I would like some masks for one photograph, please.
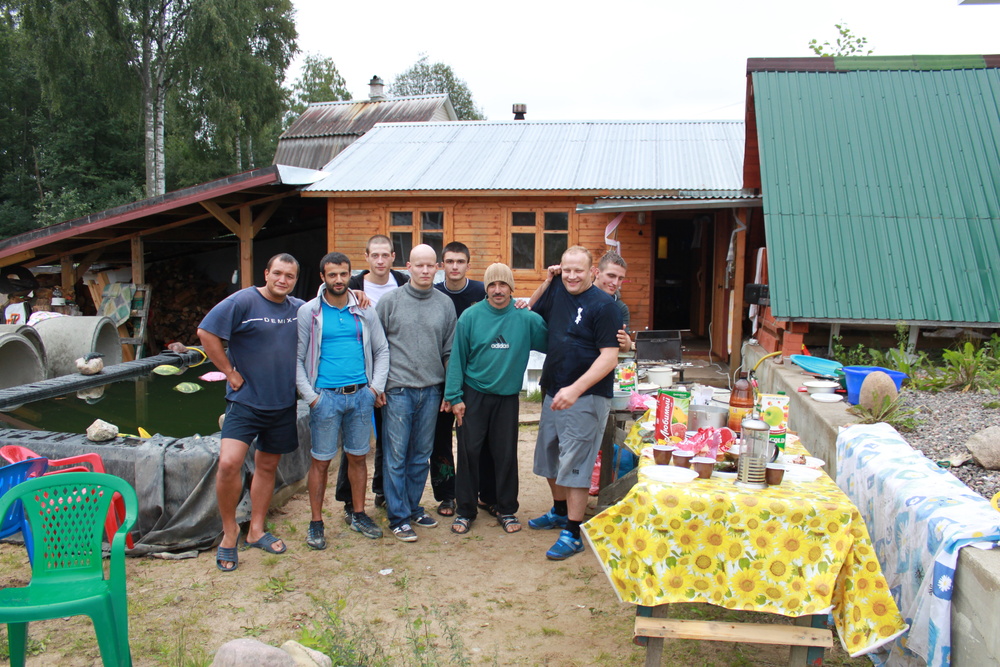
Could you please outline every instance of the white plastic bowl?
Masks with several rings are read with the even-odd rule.
[[[841,385],[837,382],[826,380],[812,380],[803,383],[809,394],[833,394]]]

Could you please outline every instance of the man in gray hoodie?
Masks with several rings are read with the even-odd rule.
[[[386,403],[384,411],[384,486],[390,528],[398,539],[411,543],[418,539],[411,525],[430,528],[438,524],[419,504],[428,476],[437,414],[450,408],[442,398],[446,364],[450,355],[456,320],[455,309],[450,299],[432,286],[438,264],[435,249],[422,243],[412,249],[407,266],[410,276],[409,282],[381,297],[376,308],[392,352],[386,389]]]
[[[360,309],[356,296],[348,288],[351,272],[350,259],[340,252],[326,254],[320,263],[322,284],[316,297],[299,308],[296,385],[299,394],[309,404],[312,442],[312,459],[308,477],[311,516],[306,543],[313,549],[326,549],[322,512],[330,462],[336,456],[341,435],[351,484],[353,510],[350,525],[352,529],[372,539],[382,537],[382,531],[365,512],[365,491],[367,480],[367,454],[370,448],[373,408],[384,403],[384,392],[389,366],[389,347],[378,317],[372,308]]]

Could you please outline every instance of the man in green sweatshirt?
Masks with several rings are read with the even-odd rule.
[[[484,275],[487,299],[466,309],[458,320],[446,379],[445,400],[450,403],[457,427],[458,454],[456,480],[457,514],[451,530],[458,534],[466,534],[477,514],[477,501],[480,489],[480,456],[489,451],[495,463],[496,507],[500,522],[506,532],[513,533],[521,529],[516,514],[518,507],[517,443],[518,423],[518,395],[531,349],[545,352],[547,343],[547,328],[541,316],[529,310],[515,308],[512,299],[514,280],[511,268],[496,262],[488,267]]]

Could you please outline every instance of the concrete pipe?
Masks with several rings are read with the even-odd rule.
[[[0,335],[8,333],[16,333],[25,337],[33,346],[37,351],[43,367],[47,371],[46,352],[40,336],[34,327],[26,325],[6,325],[0,325]]]
[[[12,332],[1,332],[0,337],[0,366],[3,370],[0,374],[0,389],[4,389],[37,382],[46,379],[46,369],[36,349],[26,337],[18,333]]]
[[[48,377],[58,377],[78,372],[75,360],[90,353],[99,353],[104,355],[103,359],[105,366],[121,363],[122,359],[121,345],[117,329],[109,318],[94,316],[67,316],[41,320],[35,326],[46,350]]]

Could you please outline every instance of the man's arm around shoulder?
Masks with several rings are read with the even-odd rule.
[[[296,356],[296,388],[300,396],[311,408],[319,397],[308,377],[308,373],[305,366],[311,343],[311,326],[313,320],[311,302],[307,302],[298,309],[297,316],[297,330],[298,334]]]

